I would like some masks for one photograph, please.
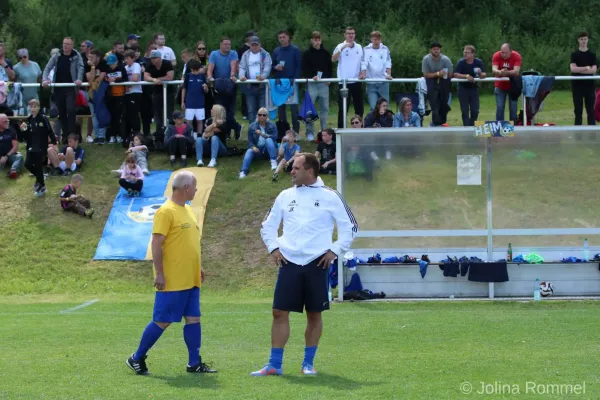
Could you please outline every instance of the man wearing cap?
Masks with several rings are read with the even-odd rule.
[[[139,45],[139,39],[142,37],[138,35],[133,33],[132,34],[128,34],[126,43],[125,50],[128,50],[132,48],[130,47],[134,45]]]
[[[272,63],[271,57],[268,52],[262,49],[260,40],[257,36],[253,36],[250,41],[250,49],[245,52],[241,58],[239,75],[241,82],[249,79],[263,81],[268,77],[271,71]],[[265,106],[265,85],[253,83],[253,84],[242,85],[242,89],[246,96],[248,115],[250,121],[255,123],[258,109]]]
[[[40,83],[42,74],[40,67],[36,62],[29,60],[29,54],[27,48],[22,48],[17,51],[17,55],[20,61],[14,66],[14,78],[15,82],[24,83]],[[28,106],[30,99],[38,99],[38,87],[26,87],[22,89],[23,99],[23,105]],[[28,110],[27,114],[29,114]]]
[[[363,48],[363,56],[361,62],[361,71],[358,79],[382,79],[391,80],[391,69],[392,65],[391,56],[389,48],[382,43],[382,34],[376,30],[371,33],[371,43]],[[390,99],[389,90],[390,87],[389,82],[367,82],[367,99],[371,109],[373,111],[379,98],[383,98],[389,103]]]
[[[55,87],[53,91],[53,97],[58,109],[64,135],[63,142],[69,134],[76,132],[76,96],[83,79],[84,71],[83,61],[79,53],[73,49],[73,40],[70,36],[63,39],[62,50],[57,54],[50,58],[43,72],[43,86],[46,87],[51,83],[75,83],[76,87]],[[50,81],[49,75],[54,69],[53,82]]]
[[[451,85],[451,77],[453,74],[453,66],[451,60],[446,56],[441,53],[441,44],[438,42],[433,42],[430,47],[430,53],[423,57],[422,64],[422,71],[427,83],[427,96],[432,112],[432,119],[431,126],[440,126],[446,123],[449,110],[448,100],[449,100]]]
[[[126,86],[122,86],[111,85],[107,99],[107,106],[111,115],[110,132],[108,135],[110,139],[109,143],[122,143],[124,134],[121,128],[125,110],[123,102],[126,91]],[[120,62],[115,54],[111,54],[107,58],[106,62],[108,66],[108,70],[106,74],[105,80],[110,83],[120,83],[128,81],[128,75],[123,63]]]
[[[164,120],[163,113],[163,88],[162,86],[164,81],[169,81],[174,79],[174,68],[170,61],[162,59],[162,53],[157,50],[152,50],[150,54],[150,63],[146,64],[144,75],[144,80],[148,82],[152,82],[156,85],[154,89],[153,98],[153,105],[154,117],[156,124],[157,132],[163,132],[168,122]],[[166,101],[167,107],[167,116],[172,115],[173,111],[174,96],[171,88],[175,86],[167,86],[167,97]],[[157,137],[158,140],[162,141],[162,137]]]
[[[258,35],[254,30],[246,31],[245,37],[244,35],[245,40],[244,44],[239,48],[237,50],[238,60],[241,60],[243,55],[246,51],[250,50],[250,42],[253,37]],[[248,111],[247,107],[246,96],[242,90],[242,113],[243,119],[248,119]]]

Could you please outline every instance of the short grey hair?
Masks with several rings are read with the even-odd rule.
[[[181,189],[192,184],[194,182],[195,178],[195,177],[192,172],[188,171],[182,171],[177,173],[173,179],[172,186],[172,190],[174,191],[178,189]]]

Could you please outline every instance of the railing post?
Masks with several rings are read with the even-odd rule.
[[[163,82],[163,109],[163,122],[165,127],[168,126],[167,106],[167,90],[168,82],[164,81]],[[157,127],[157,131],[160,128],[162,127]]]
[[[340,91],[343,101],[343,123],[342,127],[345,128],[347,127],[347,112],[348,108],[347,104],[348,92],[346,81],[346,79],[342,79],[342,88]]]

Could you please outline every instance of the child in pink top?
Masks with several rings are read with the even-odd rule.
[[[129,153],[126,158],[125,165],[122,170],[121,177],[119,181],[120,186],[127,190],[127,197],[135,197],[139,196],[143,186],[144,175],[142,170],[138,164],[137,166],[135,155],[131,153]]]

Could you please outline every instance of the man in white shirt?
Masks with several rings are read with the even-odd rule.
[[[282,375],[282,363],[284,347],[290,335],[289,316],[290,311],[302,313],[306,308],[307,316],[307,325],[305,335],[306,345],[302,371],[303,375],[316,375],[313,362],[322,330],[322,311],[329,309],[328,284],[328,270],[333,260],[340,257],[348,250],[358,231],[358,226],[352,213],[338,192],[325,186],[319,175],[320,163],[314,154],[302,153],[295,158],[291,174],[294,187],[282,191],[267,214],[262,224],[261,237],[280,268],[274,294],[273,310],[272,343],[270,361],[261,369],[250,374],[254,376]],[[338,231],[337,241],[332,241],[334,221]],[[279,226],[283,220],[283,235],[278,237]]]
[[[155,44],[157,45],[157,49],[161,54],[163,60],[170,61],[173,67],[175,67],[177,63],[176,57],[174,51],[169,47],[165,45],[166,41],[165,37],[163,33],[157,33],[155,36]]]
[[[384,79],[391,80],[391,70],[392,64],[390,51],[382,42],[381,33],[374,30],[371,34],[371,43],[363,49],[363,57],[361,63],[360,79]],[[384,98],[388,103],[390,102],[389,89],[389,82],[368,82],[366,92],[369,105],[373,111],[379,98]]]
[[[354,27],[346,27],[344,35],[346,40],[337,46],[334,51],[332,57],[332,62],[338,62],[337,75],[338,79],[358,79],[360,74],[363,51],[362,46],[354,41],[356,35]],[[364,113],[364,103],[361,82],[347,83],[348,93],[348,99],[346,112],[348,111],[350,98],[352,99],[354,109],[356,114],[362,117]],[[340,92],[338,99],[338,128],[344,128],[343,109],[343,99]]]

